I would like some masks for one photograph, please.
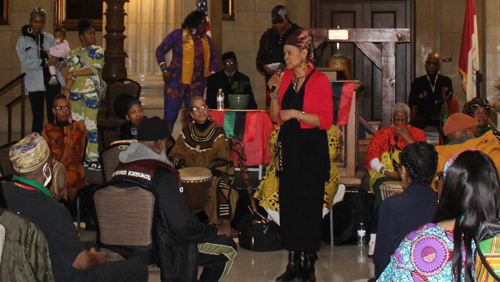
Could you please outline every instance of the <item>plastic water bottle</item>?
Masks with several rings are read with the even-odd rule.
[[[361,222],[357,231],[357,238],[358,236],[357,245],[360,246],[364,246],[365,244],[366,230],[363,222]]]
[[[217,98],[217,110],[224,110],[224,94],[222,89],[221,87],[218,91]]]

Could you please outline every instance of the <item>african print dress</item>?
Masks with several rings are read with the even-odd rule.
[[[378,130],[369,144],[366,158],[365,167],[369,171],[370,177],[370,186],[371,190],[375,196],[375,200],[374,207],[379,206],[381,202],[380,185],[381,184],[386,181],[394,181],[393,179],[389,178],[382,174],[373,170],[370,166],[370,162],[377,157],[387,170],[391,172],[399,172],[399,164],[400,166],[399,153],[409,144],[403,137],[398,134],[395,134],[395,126],[388,127]],[[409,133],[412,140],[416,142],[421,141],[426,142],[426,136],[423,130],[410,126],[405,126]]]
[[[454,245],[453,231],[448,231],[433,223],[428,223],[407,235],[391,257],[390,263],[381,275],[377,281],[415,281],[430,282],[453,281],[452,276],[452,261]],[[464,281],[465,269],[462,267],[461,277],[460,281]],[[472,241],[472,253],[475,254],[475,245]],[[462,247],[463,255],[466,248]],[[462,256],[464,261],[465,264],[465,256]],[[474,272],[474,264],[472,272]]]
[[[210,123],[207,128],[200,129],[194,124],[190,124],[186,127],[184,127],[169,155],[175,167],[202,167],[211,169],[214,176],[220,176],[221,178],[217,185],[216,191],[213,192],[205,210],[209,218],[215,218],[231,220],[234,215],[238,194],[234,188],[234,170],[229,141],[226,137],[223,127],[212,121],[206,121]]]

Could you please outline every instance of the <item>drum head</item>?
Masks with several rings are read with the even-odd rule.
[[[204,180],[209,178],[213,175],[209,169],[202,167],[190,167],[188,168],[183,168],[178,170],[180,175],[181,180],[192,180],[190,181]]]
[[[405,182],[401,181],[387,181],[382,184],[383,187],[392,188],[401,188],[405,189],[407,186]]]
[[[136,140],[118,140],[116,141],[115,141],[110,144],[111,146],[116,145],[117,145],[116,148],[121,151],[123,151],[127,150],[131,143],[132,142]]]
[[[55,199],[59,199],[63,197],[64,196],[66,181],[66,170],[65,166],[61,163],[57,161],[54,161],[52,170],[53,178],[51,182],[50,190]]]

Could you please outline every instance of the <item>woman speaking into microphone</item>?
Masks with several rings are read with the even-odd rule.
[[[325,183],[329,181],[331,164],[330,159],[327,131],[332,125],[333,117],[333,107],[332,90],[328,79],[326,75],[314,69],[313,33],[308,30],[298,29],[288,38],[284,47],[286,69],[279,75],[274,75],[269,81],[268,86],[274,90],[271,94],[270,116],[274,121],[281,125],[276,146],[276,173],[279,178],[279,190],[280,218],[282,246],[289,251],[289,263],[286,270],[276,281],[290,281],[299,276],[302,271],[302,281],[315,281],[314,264],[317,257],[316,252],[320,249],[323,212],[323,203],[325,192]],[[300,262],[300,254],[304,252],[304,266]]]

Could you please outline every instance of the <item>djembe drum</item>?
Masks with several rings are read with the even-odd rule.
[[[212,185],[212,179],[213,179],[211,171],[209,169],[201,167],[190,167],[186,168],[179,169],[180,176],[183,187],[183,193],[185,197],[186,201],[188,205],[191,209],[193,213],[203,211],[210,198],[210,189]]]
[[[52,174],[53,176],[50,187],[50,191],[53,196],[56,200],[60,200],[65,197],[66,197],[67,193],[66,188],[65,190],[66,182],[66,169],[64,165],[60,162],[56,160],[53,160]]]
[[[380,187],[382,199],[383,200],[387,198],[398,194],[403,193],[407,186],[404,181],[385,181]]]

